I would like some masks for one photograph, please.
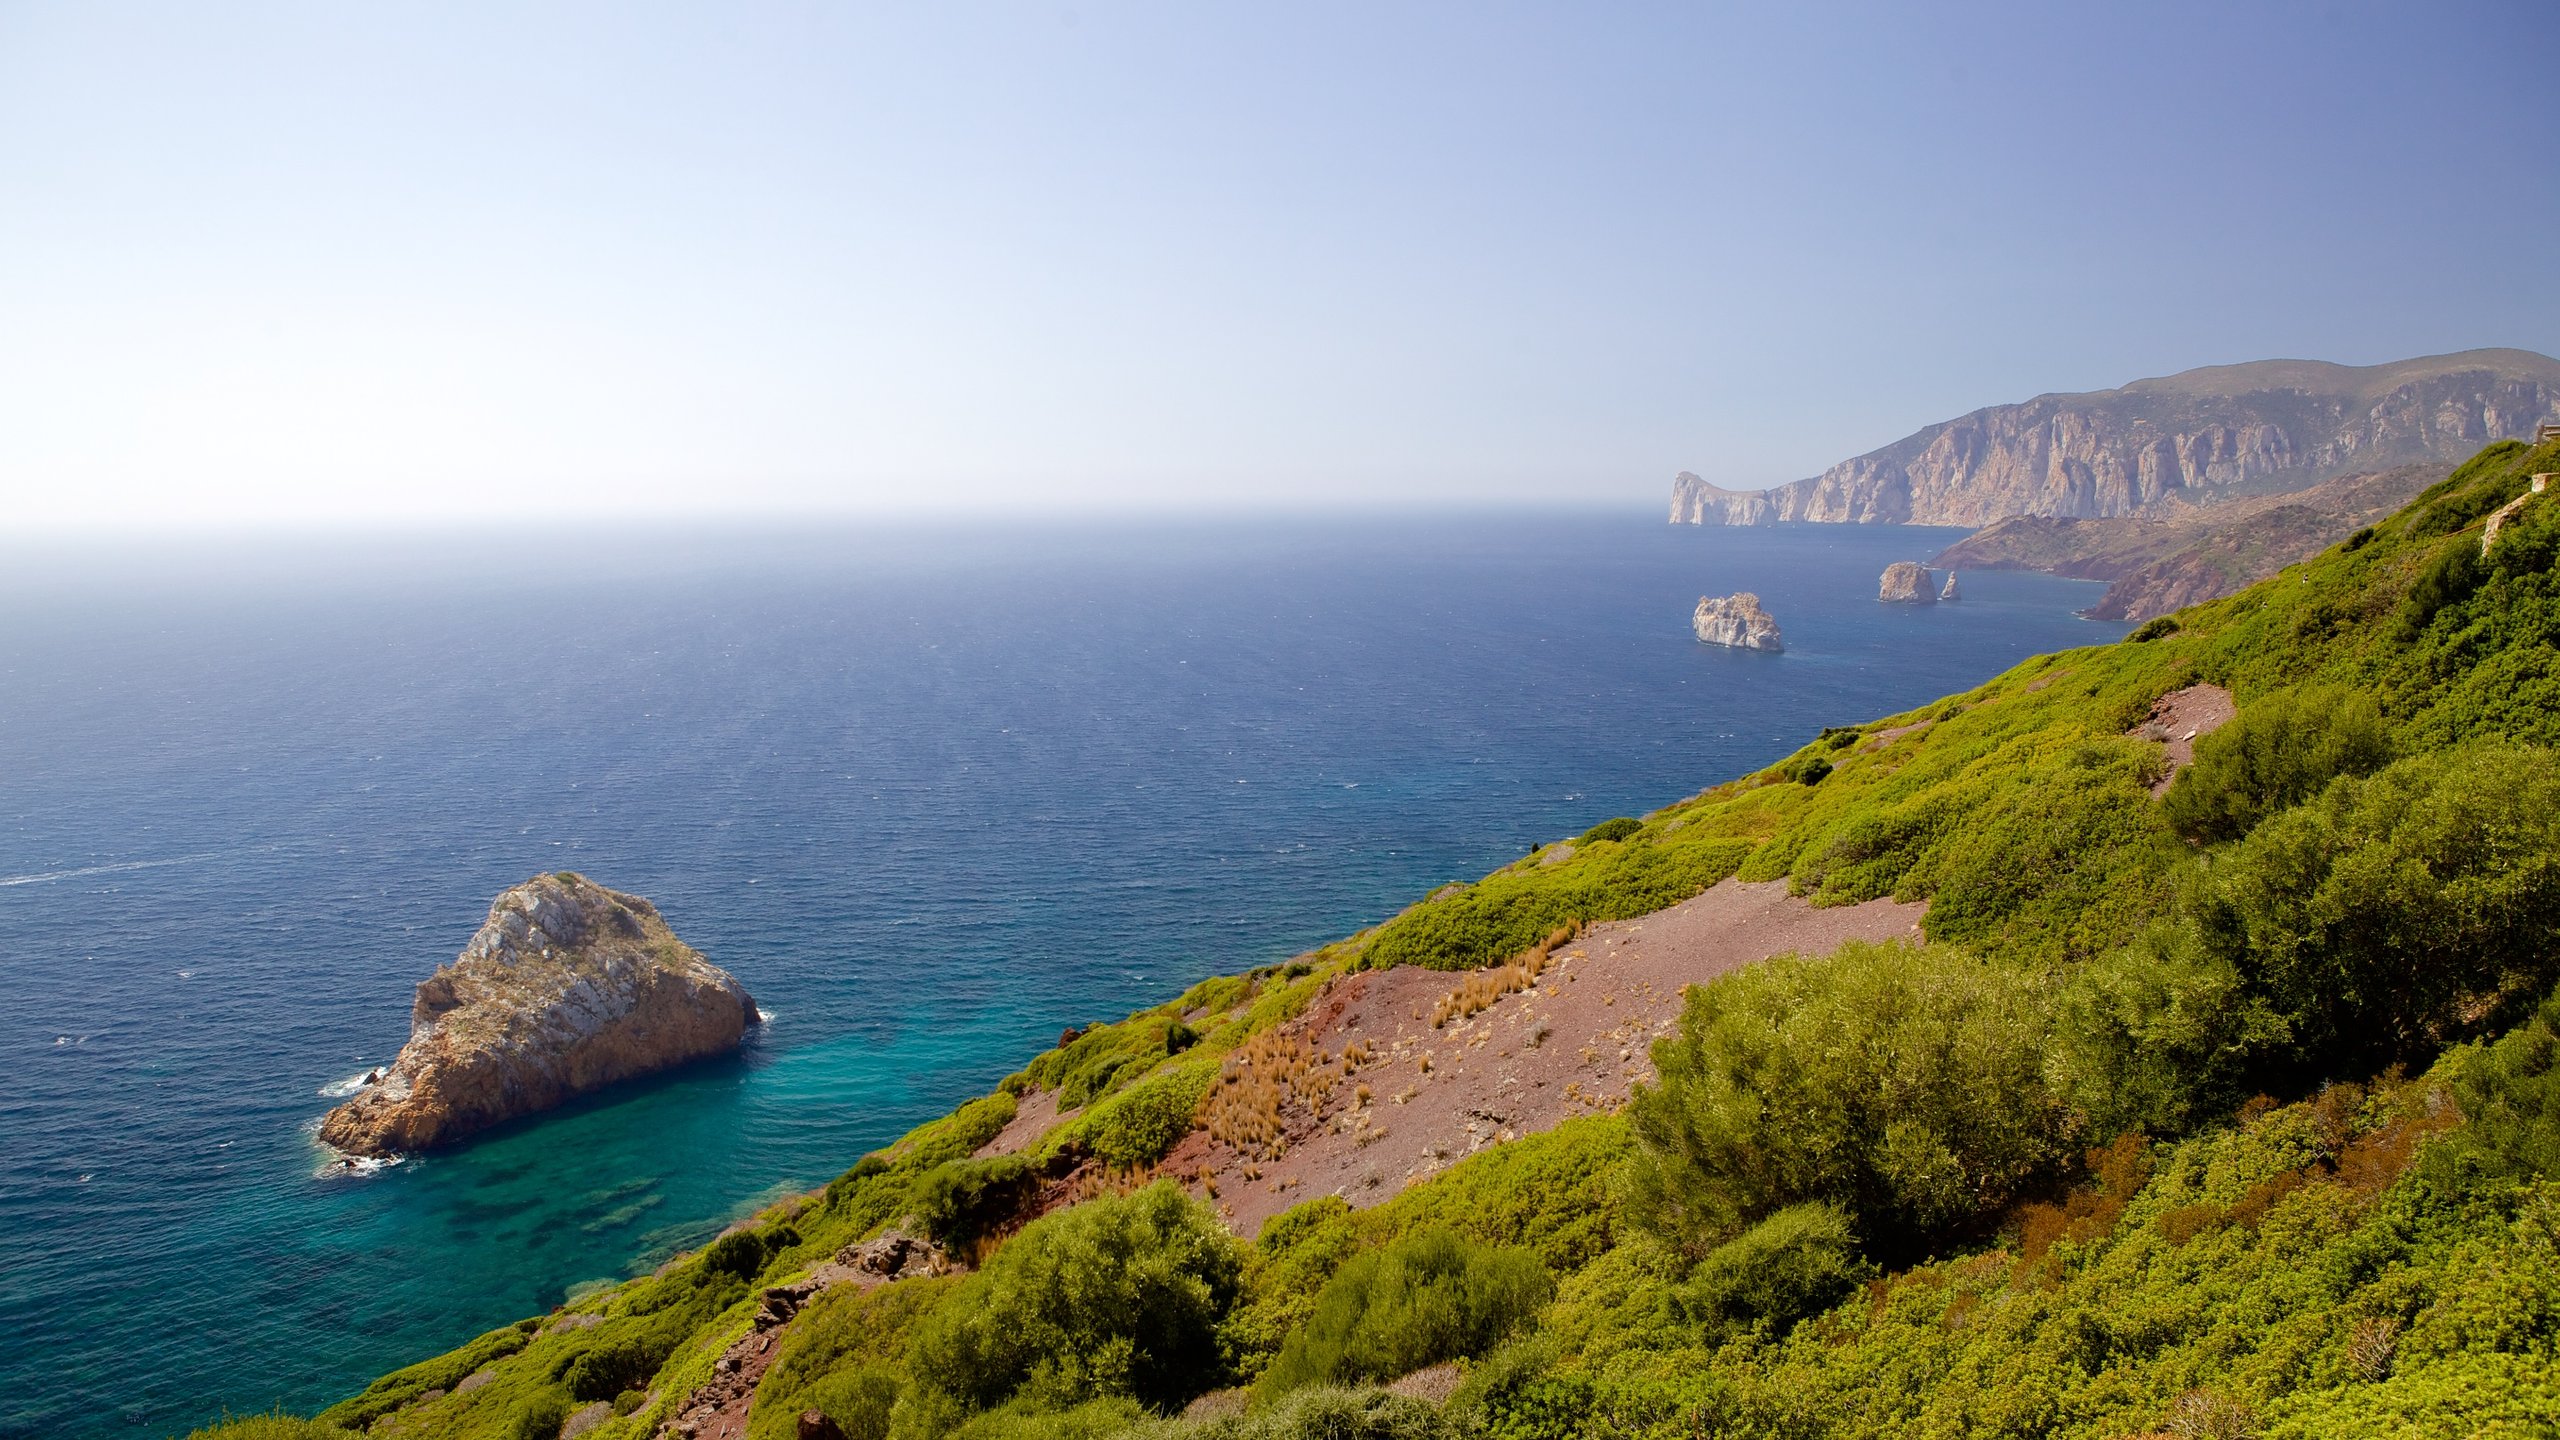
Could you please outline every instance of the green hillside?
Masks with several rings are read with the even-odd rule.
[[[262,1417],[203,1432],[247,1439],[371,1435],[550,1440],[572,1416],[595,1440],[632,1440],[671,1425],[780,1287],[896,1225],[930,1237],[972,1269],[822,1292],[772,1334],[747,1433],[793,1437],[808,1411],[851,1440],[1021,1436],[1718,1436],[2547,1435],[2560,1421],[2560,571],[2560,493],[2526,502],[2482,555],[2483,520],[2560,465],[2560,446],[2491,446],[2389,520],[2238,595],[2147,625],[2127,642],[2041,657],[1920,711],[1826,731],[1780,765],[1520,862],[1284,967],[1223,979],[1037,1058],[1021,1076],[669,1267],[386,1377],[316,1418]],[[1926,941],[1772,960],[1696,988],[1629,1105],[1490,1148],[1366,1211],[1329,1197],[1299,1204],[1247,1244],[1154,1164],[1209,1112],[1241,1052],[1362,967],[1468,969],[1547,947],[1559,927],[1650,913],[1730,876],[1785,880],[1816,903],[1926,899]],[[2240,707],[2160,796],[2164,746],[2131,733],[2165,694],[2225,686]],[[1037,1091],[1079,1108],[1021,1154],[972,1160]],[[1071,1176],[1091,1197],[1029,1218]]]

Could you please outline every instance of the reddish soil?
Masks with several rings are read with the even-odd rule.
[[[984,1158],[1015,1153],[1029,1148],[1062,1119],[1070,1117],[1073,1112],[1060,1112],[1058,1091],[1037,1089],[1017,1097],[1017,1114],[997,1135],[974,1153],[973,1158]]]
[[[2127,733],[2131,736],[2164,743],[2170,767],[2150,789],[2155,796],[2165,793],[2177,772],[2193,762],[2195,740],[2226,725],[2236,714],[2236,702],[2228,691],[2215,685],[2199,684],[2169,693],[2156,701],[2148,718]]]
[[[1359,973],[1339,980],[1289,1026],[1339,1070],[1344,1049],[1359,1043],[1372,1055],[1336,1084],[1320,1112],[1297,1103],[1286,1116],[1286,1149],[1278,1159],[1254,1159],[1196,1129],[1176,1146],[1160,1169],[1205,1194],[1204,1169],[1214,1184],[1214,1201],[1238,1233],[1252,1237],[1271,1216],[1313,1195],[1340,1194],[1355,1206],[1371,1205],[1489,1145],[1550,1128],[1573,1115],[1611,1110],[1625,1102],[1632,1084],[1652,1078],[1649,1044],[1675,1023],[1684,987],[1779,953],[1827,951],[1848,940],[1915,935],[1925,907],[1884,900],[1822,910],[1787,894],[1784,881],[1750,885],[1729,879],[1692,900],[1640,919],[1598,924],[1561,950],[1534,988],[1505,996],[1474,1017],[1432,1026],[1434,1006],[1469,980],[1465,974],[1407,968]]]

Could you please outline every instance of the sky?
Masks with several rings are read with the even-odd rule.
[[[2560,353],[2560,158],[2548,95],[2560,10],[2549,2],[1861,5],[1153,4],[30,4],[0,0],[0,530],[339,524],[409,526],[559,518],[1659,503],[1678,469],[1735,487],[1780,483],[1981,405],[2278,355],[2363,363],[2498,344]]]

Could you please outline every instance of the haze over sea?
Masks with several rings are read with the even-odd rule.
[[[1069,1026],[1155,1003],[1202,976],[1279,960],[1611,815],[1640,813],[1787,754],[1821,725],[1869,719],[1975,683],[2029,653],[2115,639],[2124,628],[2074,619],[2096,588],[2033,575],[1966,574],[1961,604],[1888,608],[1871,597],[1886,562],[1925,557],[1961,532],[1851,528],[1670,529],[1652,513],[1568,513],[694,533],[543,526],[439,541],[259,540],[212,553],[142,547],[15,554],[0,572],[0,1167],[0,1436],[167,1435],[221,1412],[323,1406],[380,1373],[654,1264],[761,1202],[825,1182],[870,1148],[994,1083]],[[330,1087],[391,1056],[405,1037],[410,987],[464,942],[499,889],[562,868],[654,899],[681,936],[742,978],[772,1017],[745,1051],[370,1177],[322,1177],[310,1132]],[[1687,618],[1700,593],[1758,591],[1791,647],[1777,657],[1697,645]]]

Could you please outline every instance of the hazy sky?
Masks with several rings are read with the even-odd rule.
[[[1730,485],[1779,483],[1975,406],[2268,355],[2365,362],[2492,344],[2560,352],[2560,128],[2549,98],[2560,4],[2512,3],[1660,7],[1266,3],[866,6],[0,4],[0,526],[935,508],[1656,500],[1681,467]]]

